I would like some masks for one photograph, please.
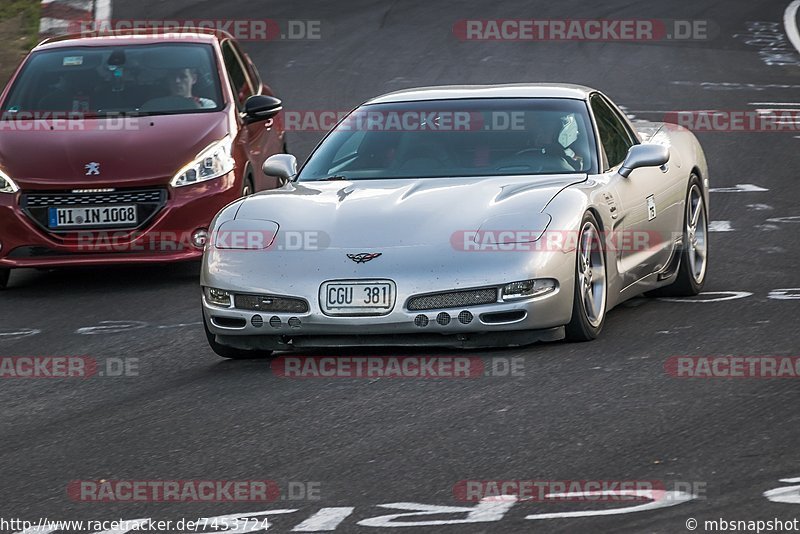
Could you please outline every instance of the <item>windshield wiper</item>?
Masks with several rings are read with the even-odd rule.
[[[349,178],[345,176],[341,175],[333,175],[325,178],[321,178],[313,181],[342,181],[349,180]]]

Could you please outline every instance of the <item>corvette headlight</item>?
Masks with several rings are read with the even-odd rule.
[[[9,194],[17,192],[19,188],[15,182],[7,175],[4,172],[0,171],[0,193],[9,193]]]
[[[197,183],[217,178],[226,174],[233,170],[235,163],[231,154],[232,142],[230,136],[214,143],[205,149],[190,163],[181,169],[171,181],[172,187],[180,187]]]
[[[234,219],[223,223],[214,231],[212,236],[213,246],[218,249],[239,250],[264,250],[271,247],[278,233],[279,226],[276,222],[265,220]]]
[[[214,305],[225,307],[230,307],[232,303],[231,296],[231,292],[209,287],[205,287],[205,295],[208,302]]]

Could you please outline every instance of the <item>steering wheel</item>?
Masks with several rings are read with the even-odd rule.
[[[535,173],[548,172],[557,172],[560,170],[575,170],[564,150],[559,146],[550,146],[524,149],[517,152],[501,161],[495,166],[495,170],[500,171],[508,170],[523,171],[528,170]],[[552,151],[548,151],[549,147]],[[557,154],[560,150],[561,154]]]

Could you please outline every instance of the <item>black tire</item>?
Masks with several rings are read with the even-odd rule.
[[[648,292],[648,296],[680,297],[697,295],[701,292],[704,286],[708,269],[708,214],[702,187],[698,176],[693,173],[690,177],[686,195],[686,206],[684,211],[683,228],[683,234],[680,253],[681,258],[677,276],[674,282],[661,288]],[[690,255],[695,252],[689,232],[689,225],[693,204],[693,192],[700,193],[697,197],[702,203],[703,227],[702,237],[705,241],[705,252],[704,265],[699,279],[693,271]]]
[[[219,356],[228,359],[234,359],[238,360],[243,359],[262,359],[271,356],[272,351],[251,351],[238,349],[219,344],[216,340],[216,336],[209,331],[204,316],[203,320],[203,324],[207,340],[212,350]]]
[[[573,309],[571,319],[565,328],[566,340],[572,342],[584,342],[596,339],[603,329],[607,304],[607,273],[604,248],[600,236],[600,230],[596,218],[592,213],[587,211],[584,215],[581,223],[578,244],[576,248],[575,269],[575,281],[573,289]],[[582,282],[583,267],[584,231],[590,224],[594,229],[597,240],[593,240],[590,249],[590,259],[602,262],[603,280],[603,287],[601,299],[602,304],[600,310],[599,317],[590,318],[584,303],[584,288]],[[592,285],[592,269],[598,268],[595,266],[588,270],[590,283]]]
[[[2,290],[6,288],[7,287],[10,275],[10,269],[0,268],[0,290]]]

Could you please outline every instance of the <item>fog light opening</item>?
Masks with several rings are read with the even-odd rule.
[[[201,228],[194,231],[191,238],[192,245],[197,248],[202,249],[204,248],[208,240],[208,230],[204,228]]]
[[[466,325],[472,322],[473,318],[474,318],[472,313],[466,310],[463,311],[458,314],[458,319],[460,323]]]
[[[542,296],[554,292],[558,286],[557,280],[546,278],[544,279],[537,279],[513,282],[503,287],[502,292],[502,301],[510,301],[531,298]]]

